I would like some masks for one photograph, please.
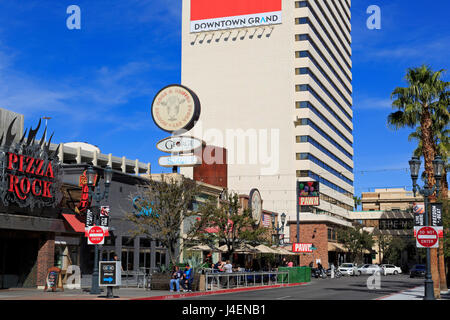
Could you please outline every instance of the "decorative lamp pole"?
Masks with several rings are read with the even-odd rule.
[[[89,166],[86,172],[87,179],[87,183],[89,187],[89,203],[90,201],[94,220],[94,225],[98,225],[99,221],[99,209],[98,204],[102,199],[107,199],[109,194],[109,190],[112,178],[112,171],[111,167],[107,166],[104,170],[104,189],[101,193],[98,185],[94,193],[96,174],[92,166]],[[99,282],[98,255],[99,251],[98,244],[95,244],[94,261],[94,267],[92,277],[92,281],[90,294],[100,294]],[[96,205],[92,205],[94,200]]]
[[[433,160],[433,167],[434,175],[436,182],[431,188],[428,184],[428,176],[425,177],[425,183],[422,189],[417,183],[421,162],[418,157],[413,156],[409,162],[412,182],[413,182],[413,186],[414,198],[417,191],[422,194],[424,198],[425,212],[425,226],[429,226],[429,214],[428,210],[429,202],[429,197],[435,193],[439,193],[440,187],[440,183],[441,177],[443,172],[444,162],[440,156],[435,157],[435,160]],[[427,256],[426,272],[425,281],[425,293],[424,300],[435,300],[431,271],[430,248],[426,248]]]
[[[283,234],[284,232],[284,227],[286,216],[286,215],[284,212],[281,216],[281,227],[279,227],[279,223],[277,220],[277,225],[275,228],[275,213],[272,213],[271,217],[272,223],[272,229],[276,231],[277,245],[277,246],[281,244],[280,243],[282,244],[280,240],[280,230]]]

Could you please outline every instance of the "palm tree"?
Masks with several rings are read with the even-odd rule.
[[[425,166],[425,174],[429,187],[432,187],[435,183],[432,161],[439,152],[439,148],[436,139],[444,142],[440,147],[447,147],[445,135],[445,131],[438,129],[447,127],[449,116],[449,111],[450,83],[441,80],[444,70],[435,72],[429,67],[425,65],[417,68],[408,68],[405,79],[407,83],[408,87],[397,87],[391,95],[391,99],[394,99],[392,106],[398,110],[388,115],[388,126],[398,129],[406,127],[416,129],[412,136],[420,139],[419,144],[420,152],[424,158]],[[437,250],[431,250],[432,277],[435,285],[435,296],[440,297],[438,265],[437,258]]]
[[[358,205],[361,205],[361,198],[357,196],[353,196],[354,202],[354,211],[357,211]]]

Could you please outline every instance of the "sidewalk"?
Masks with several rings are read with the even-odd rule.
[[[180,293],[167,291],[153,290],[146,290],[142,288],[119,288],[113,290],[114,299],[106,299],[106,288],[102,288],[102,292],[98,295],[91,295],[88,288],[69,290],[71,289],[66,289],[63,291],[58,290],[57,292],[45,292],[41,289],[35,289],[15,288],[0,290],[0,301],[5,300],[169,300],[181,298],[221,294],[235,292],[261,290],[282,287],[286,287],[303,285],[303,283],[298,283],[294,284],[283,284],[267,286],[251,287],[242,287],[238,288],[213,291],[196,292],[186,293]]]
[[[378,300],[423,300],[424,294],[424,286],[419,286],[414,288],[406,290],[393,294],[379,298],[375,299]],[[450,289],[446,294],[441,293],[441,299],[439,300],[450,300]]]

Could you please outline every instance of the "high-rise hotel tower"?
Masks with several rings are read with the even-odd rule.
[[[286,213],[288,220],[295,221],[297,212],[296,181],[320,181],[320,205],[316,207],[302,207],[299,221],[323,221],[327,223],[348,225],[348,211],[353,209],[353,155],[351,25],[351,0],[183,0],[182,41],[182,84],[196,92],[201,102],[202,111],[198,125],[190,132],[212,144],[228,148],[228,185],[231,190],[248,194],[253,187],[260,191],[265,209]],[[193,169],[183,169],[182,173],[190,175]]]

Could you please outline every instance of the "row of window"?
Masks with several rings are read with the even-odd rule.
[[[308,160],[314,163],[322,168],[326,170],[338,178],[349,184],[353,187],[353,181],[345,176],[340,172],[331,167],[313,155],[309,153],[296,153],[296,160]]]
[[[342,194],[348,197],[353,199],[353,194],[350,192],[333,183],[322,177],[311,171],[307,170],[296,170],[296,176],[299,177],[307,177],[312,178],[316,181],[317,181]]]
[[[303,1],[307,4],[302,6],[307,7],[308,7],[313,16],[329,39],[340,56],[350,71],[352,68],[345,58],[343,53],[341,51],[328,31],[324,26],[313,8],[305,1]],[[295,20],[297,25],[298,24],[309,24],[310,26],[318,37],[321,38],[320,34],[317,31],[312,25],[308,18],[307,18],[301,17],[303,18],[296,18]],[[351,54],[347,49],[339,37],[337,37],[349,57],[351,57]],[[298,22],[297,24],[297,19],[302,19]],[[327,20],[329,21],[326,15],[324,15]],[[324,42],[322,38],[321,40],[323,42]],[[321,9],[320,6],[319,9]],[[330,25],[332,28],[331,24]]]
[[[302,84],[304,85],[297,85],[295,86],[295,90],[298,92],[305,91],[309,91],[319,102],[323,106],[327,109],[330,108],[326,102],[320,97],[312,87],[307,84]],[[346,113],[344,109],[338,105],[338,107],[351,122],[352,120],[351,116],[347,113]]]
[[[307,125],[314,129],[315,130],[332,144],[347,156],[353,160],[353,156],[345,149],[338,143],[326,133],[315,124],[312,120],[305,118],[301,119],[300,120],[300,125]]]
[[[341,105],[334,97],[329,91],[315,75],[316,74],[312,73],[309,69],[309,73],[308,73],[311,77],[316,83],[328,96],[339,108],[342,112],[343,111],[348,118],[351,119],[351,117],[347,112]],[[347,102],[347,106],[350,108],[351,108],[351,104],[346,100],[345,101]],[[308,56],[308,51],[303,51],[307,54],[305,55]]]
[[[339,9],[337,4],[336,1],[324,1],[329,10],[335,19],[337,21],[338,21],[337,17],[334,14],[329,4],[331,3],[334,7],[340,18],[342,23],[342,25],[344,25],[348,33],[351,34],[351,30],[349,26],[345,23],[345,19],[342,15],[340,10]],[[343,34],[345,34],[341,26],[341,24],[337,23]],[[349,22],[352,19],[348,19]]]
[[[295,20],[295,24],[308,24],[311,29],[317,37],[321,43],[328,53],[332,58],[349,82],[351,82],[351,78],[350,77],[344,68],[338,60],[335,55],[330,48],[323,38],[318,32],[317,30],[307,17],[304,17],[300,18],[296,18]],[[351,70],[351,68],[348,69]]]
[[[342,40],[343,38],[347,42],[348,46],[351,46],[351,41],[344,36],[344,33],[342,29],[341,30],[343,37],[340,36],[337,31],[334,27],[324,9],[319,2],[315,1],[316,4],[322,14],[335,35],[347,54],[351,57],[351,53],[346,46]],[[338,21],[337,20],[332,11],[330,9],[330,13],[332,14],[336,21]],[[336,24],[340,27],[339,23]],[[328,1],[323,1],[326,2]]]
[[[347,104],[351,109],[351,103],[347,98],[331,79],[328,75],[314,58],[312,54],[310,54],[308,50],[304,50],[308,53],[307,55],[316,67],[330,84]],[[344,87],[350,96],[352,95],[351,91],[345,86]],[[318,50],[313,43],[313,41],[310,42],[315,49],[316,50]],[[309,35],[303,35],[308,39],[309,39]],[[306,38],[304,37],[299,37],[302,38]]]
[[[307,69],[302,72],[307,72],[316,83],[328,96],[339,108],[342,112],[343,111],[346,116],[351,120],[351,116],[348,113],[334,97],[329,91],[317,77],[309,68],[305,68]],[[303,57],[307,57],[309,56],[309,52],[307,51],[299,51],[299,56]],[[351,108],[351,103],[350,103],[345,99],[346,102],[348,107]],[[297,53],[296,51],[296,55],[297,57]]]
[[[322,60],[328,67],[342,85],[349,95],[352,95],[352,91],[350,90],[348,85],[343,81],[341,76],[337,73],[334,67],[330,64],[328,60],[323,54],[311,37],[307,34],[296,34],[295,36],[295,40],[298,41],[308,41],[322,59]],[[314,59],[312,54],[309,55],[310,58],[316,66],[317,67],[319,65],[315,59]]]
[[[353,146],[353,143],[340,131],[321,113],[310,103],[305,101],[301,101],[303,102],[296,102],[296,108],[306,108],[310,110],[315,114],[323,121],[337,134],[351,146]]]
[[[316,141],[316,140],[309,136],[296,136],[296,142],[299,143],[309,143],[311,144],[331,158],[351,172],[353,172],[353,168],[339,158],[333,153]]]
[[[346,210],[351,211],[353,210],[353,207],[340,201],[321,193],[320,195],[320,199],[327,202],[342,208]]]

